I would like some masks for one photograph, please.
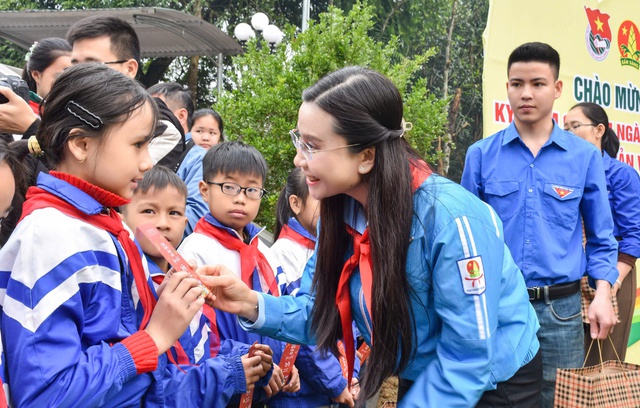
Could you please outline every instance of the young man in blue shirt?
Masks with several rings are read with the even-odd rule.
[[[514,113],[514,121],[505,129],[472,145],[468,150],[461,184],[493,207],[503,221],[505,240],[525,278],[531,302],[542,326],[538,332],[543,359],[543,386],[541,407],[553,407],[556,368],[579,367],[583,362],[583,330],[580,303],[580,279],[586,273],[596,284],[596,296],[589,310],[592,338],[606,339],[617,320],[611,304],[611,287],[617,279],[617,244],[612,234],[613,223],[608,204],[604,172],[600,153],[589,143],[561,129],[552,118],[553,103],[562,93],[562,82],[558,78],[560,61],[558,53],[549,45],[541,43],[527,43],[516,48],[509,57],[507,91],[510,104]],[[586,238],[585,250],[582,245],[583,225]]]

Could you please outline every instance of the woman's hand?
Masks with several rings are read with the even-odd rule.
[[[204,303],[204,299],[200,298],[202,291],[198,286],[198,280],[191,278],[187,272],[176,272],[169,278],[164,279],[157,304],[145,329],[153,339],[158,349],[158,355],[165,353],[178,339],[185,331],[193,318]]]
[[[202,282],[211,290],[213,297],[208,297],[207,302],[210,306],[220,310],[240,316],[246,319],[255,320],[256,316],[256,308],[258,304],[258,297],[256,292],[252,290],[233,273],[229,269],[222,265],[216,265],[212,266],[203,266],[195,270]]]

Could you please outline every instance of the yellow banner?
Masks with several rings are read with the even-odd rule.
[[[636,0],[538,0],[534,2],[521,0],[491,0],[487,26],[483,35],[485,56],[484,61],[483,94],[484,136],[488,136],[506,127],[513,120],[513,113],[509,105],[506,89],[507,75],[507,61],[510,53],[518,46],[526,42],[537,41],[547,43],[559,52],[561,61],[559,80],[564,81],[562,95],[554,104],[554,117],[562,128],[567,111],[575,104],[581,102],[594,102],[605,108],[612,127],[622,143],[618,158],[640,171],[640,1]],[[640,299],[637,299],[627,360],[640,364]]]
[[[507,126],[513,115],[506,96],[507,68],[508,56],[514,48],[526,42],[537,41],[548,43],[559,52],[561,60],[560,77],[564,84],[562,95],[554,104],[554,117],[562,127],[565,113],[577,102],[594,102],[605,108],[613,128],[622,143],[618,158],[640,171],[640,19],[640,0],[624,0],[581,1],[573,0],[539,0],[534,2],[518,0],[492,0],[490,6],[487,26],[483,36],[485,49],[483,89],[484,133],[486,137]]]

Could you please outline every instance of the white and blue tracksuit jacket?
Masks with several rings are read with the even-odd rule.
[[[241,261],[239,252],[225,248],[219,241],[212,237],[198,232],[194,232],[183,240],[178,250],[184,259],[193,260],[199,265],[213,265],[222,264],[241,277]],[[220,339],[221,347],[219,355],[223,355],[229,348],[223,345],[226,340],[232,340],[236,342],[243,343],[248,347],[256,341],[261,344],[268,344],[273,351],[273,361],[277,364],[281,359],[285,344],[278,340],[253,333],[248,333],[241,329],[235,315],[216,310],[217,331]],[[258,241],[258,250],[264,254],[276,277],[279,290],[282,294],[286,286],[286,280],[274,256],[270,253],[269,249],[262,241]],[[244,228],[251,240],[259,240],[260,228],[253,224],[249,224]],[[204,218],[209,222],[228,231],[234,236],[239,238],[236,231],[220,224],[209,212]],[[253,401],[257,402],[266,400],[266,395],[259,382],[254,390]],[[254,287],[268,287],[260,274],[259,281],[254,272]],[[237,402],[234,398],[233,402]]]
[[[212,337],[208,319],[201,310],[194,317],[186,331],[178,340],[189,358],[189,364],[202,364],[212,357],[211,342],[215,341],[214,347],[215,351],[213,357],[220,356],[230,357],[235,356],[241,356],[248,353],[249,349],[249,345],[231,340],[226,340],[220,341],[214,336]],[[165,274],[153,261],[147,259],[150,275],[154,281],[154,287],[157,291],[159,285],[155,279],[160,276],[164,278]],[[263,386],[269,383],[270,377],[270,373],[257,381],[256,386]],[[177,361],[178,356],[173,347],[172,350],[173,354]]]
[[[474,407],[485,391],[495,389],[497,383],[507,380],[537,354],[539,345],[536,335],[539,325],[534,311],[530,305],[523,277],[513,260],[504,242],[501,222],[493,210],[460,186],[434,174],[414,192],[414,214],[406,270],[411,290],[411,310],[415,323],[414,355],[400,377],[415,382],[401,402],[400,407]],[[307,264],[301,288],[296,297],[287,296],[278,298],[259,294],[260,316],[256,322],[239,321],[246,328],[287,341],[308,343],[314,341],[309,318],[314,301],[311,285],[316,255]],[[366,310],[359,272],[355,271],[349,283],[353,318],[368,344],[371,337],[371,321]],[[352,199],[345,213],[345,222],[362,233],[366,225],[362,207]]]
[[[120,342],[137,332],[143,314],[132,274],[124,251],[114,235],[51,208],[37,209],[21,221],[7,243],[0,252],[0,276],[10,274],[3,299],[2,338],[14,406],[104,407],[174,406],[178,407],[224,406],[234,393],[243,393],[246,389],[245,375],[240,358],[210,359],[200,365],[179,367],[167,362],[166,354],[159,357],[156,371],[138,374],[131,351]],[[96,214],[102,211],[102,206],[89,195],[60,179],[41,173],[38,177],[38,186],[69,202],[85,213]]]

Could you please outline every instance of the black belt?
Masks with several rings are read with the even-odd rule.
[[[547,286],[539,286],[528,288],[527,289],[529,296],[529,300],[538,300],[548,298],[549,300],[561,298],[569,296],[579,292],[581,287],[580,284],[580,280],[569,283],[559,284]]]

